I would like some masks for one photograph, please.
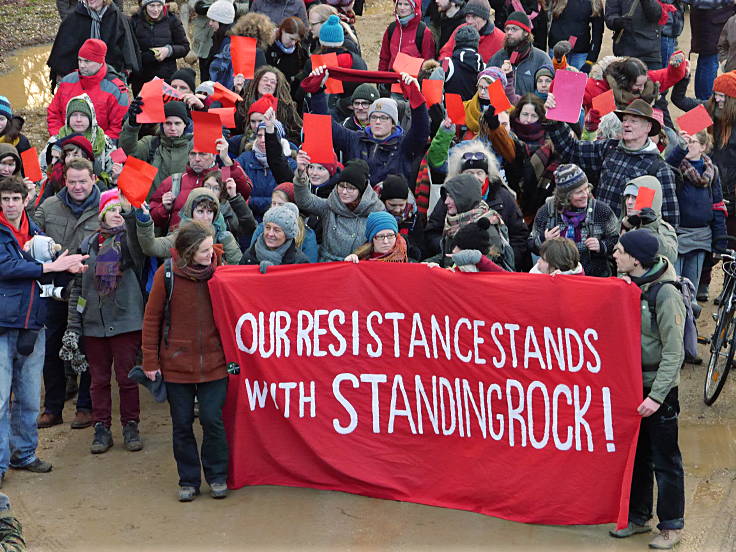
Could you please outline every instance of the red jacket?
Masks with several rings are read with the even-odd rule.
[[[90,97],[94,106],[98,124],[110,138],[117,139],[121,131],[123,119],[127,113],[129,102],[126,85],[112,73],[108,75],[107,65],[103,64],[101,68],[95,75],[87,77],[81,76],[77,70],[62,79],[52,100],[47,110],[47,123],[49,135],[55,136],[66,122],[65,117],[68,100],[85,93]]]
[[[491,57],[502,48],[505,35],[498,27],[494,27],[494,30],[488,34],[480,36],[478,52],[482,57],[484,62],[488,63]],[[458,29],[464,25],[460,25],[455,30],[445,45],[440,50],[438,58],[442,59],[447,57],[451,57],[455,47],[455,37]]]
[[[216,165],[198,174],[194,172],[187,163],[186,170],[182,175],[179,192],[174,201],[171,210],[166,210],[162,202],[162,196],[172,188],[172,176],[167,177],[163,180],[151,198],[150,203],[150,214],[156,226],[170,230],[176,227],[180,221],[179,211],[183,208],[191,191],[195,188],[202,187],[209,173],[215,170],[221,170],[223,182],[229,178],[234,178],[237,191],[247,202],[252,189],[251,180],[235,160],[230,167],[220,167]]]
[[[671,65],[659,70],[651,70],[647,72],[649,80],[660,83],[660,93],[665,91],[684,78],[686,71],[686,63],[682,63],[677,67]],[[601,80],[589,78],[586,84],[583,101],[583,106],[586,112],[592,107],[592,102],[593,98],[609,90],[608,82],[604,79]]]
[[[403,28],[397,18],[393,34],[389,36],[389,27],[384,33],[379,58],[378,71],[391,71],[394,60],[399,51],[411,56],[427,60],[435,58],[435,43],[434,38],[429,28],[425,27],[421,45],[416,45],[416,32],[422,17],[421,8],[421,2],[416,2],[415,7],[415,15]]]

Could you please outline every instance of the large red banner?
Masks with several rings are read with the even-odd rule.
[[[469,510],[522,522],[561,524],[627,523],[629,485],[639,423],[636,409],[641,400],[639,288],[616,279],[518,274],[456,273],[423,265],[380,263],[333,263],[272,267],[263,275],[254,267],[219,267],[210,285],[216,321],[228,360],[240,363],[241,373],[230,378],[224,418],[230,445],[230,487],[269,484],[343,491],[377,497]]]

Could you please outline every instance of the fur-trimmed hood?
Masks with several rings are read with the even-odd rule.
[[[448,157],[448,166],[447,179],[461,174],[462,158],[465,153],[472,152],[483,152],[486,156],[488,160],[488,177],[489,181],[502,180],[499,170],[496,155],[487,144],[479,140],[471,140],[462,142],[450,150]]]
[[[597,80],[604,80],[604,72],[612,62],[619,61],[626,58],[622,56],[605,56],[597,61],[592,67],[589,74],[589,78]]]

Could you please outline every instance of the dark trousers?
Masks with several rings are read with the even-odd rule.
[[[629,520],[642,526],[652,517],[653,503],[653,478],[656,477],[658,490],[657,505],[658,529],[663,530],[682,529],[684,525],[684,473],[681,455],[678,444],[678,425],[677,421],[679,412],[678,387],[671,390],[658,410],[652,415],[642,419],[636,453],[631,488],[629,515]],[[651,390],[645,389],[644,396]]]
[[[47,301],[46,336],[45,354],[43,372],[43,376],[45,392],[44,407],[45,412],[57,415],[62,413],[66,396],[66,379],[64,362],[59,357],[59,352],[62,346],[62,338],[67,326],[67,319],[68,303],[49,299],[43,299]],[[80,375],[79,388],[77,399],[77,410],[92,410],[92,403],[90,393],[90,376],[88,371]]]
[[[93,408],[93,419],[95,423],[100,422],[109,428],[111,424],[112,411],[111,388],[111,379],[113,366],[117,382],[120,400],[120,421],[123,426],[129,421],[139,422],[140,407],[139,400],[138,383],[128,378],[128,374],[135,364],[137,354],[141,341],[141,331],[134,331],[106,338],[90,337],[84,336],[85,353],[88,360],[91,379],[91,392]]]
[[[199,419],[203,432],[201,451],[201,465],[204,470],[205,479],[209,484],[226,482],[228,472],[228,448],[222,415],[222,409],[225,401],[227,389],[227,377],[219,380],[196,384],[182,384],[166,382],[173,432],[173,450],[178,469],[180,486],[189,486],[199,489],[201,482],[200,456],[197,449],[197,443],[193,432],[194,414],[194,400],[196,395],[199,402]]]

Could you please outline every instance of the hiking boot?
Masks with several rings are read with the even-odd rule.
[[[636,534],[651,532],[651,525],[639,525],[635,523],[630,521],[628,525],[624,528],[619,530],[610,530],[609,533],[612,537],[619,538],[626,538]]]
[[[705,285],[698,285],[696,296],[696,300],[699,302],[704,302],[708,301],[709,295],[709,286]]]
[[[179,486],[178,499],[181,502],[190,502],[194,500],[194,498],[200,494],[199,490],[193,487],[189,486]]]
[[[113,440],[111,432],[102,422],[97,422],[94,427],[94,437],[89,451],[93,454],[100,454],[105,452],[113,446]]]
[[[218,499],[225,498],[228,494],[228,488],[226,483],[222,482],[212,483],[210,486],[210,494],[212,498]]]
[[[668,530],[664,529],[649,543],[649,548],[661,550],[667,550],[671,549],[680,542],[682,530]]]
[[[13,466],[11,464],[11,468],[18,470],[23,470],[28,471],[34,473],[49,473],[52,469],[52,464],[44,461],[38,458],[36,458],[33,462],[27,465],[19,467]]]
[[[93,423],[92,415],[91,411],[85,410],[77,410],[75,417],[71,424],[71,429],[82,429],[92,427],[94,422]]]
[[[690,356],[692,355],[686,353],[684,362],[688,364],[696,365],[700,365],[704,362],[703,361],[702,357],[698,356]]]
[[[39,416],[37,424],[37,428],[48,428],[54,426],[64,424],[63,419],[61,414],[54,414],[49,412],[45,412]]]
[[[138,423],[132,420],[127,422],[123,428],[124,448],[129,451],[140,451],[143,447],[143,443],[140,437],[138,427]]]

